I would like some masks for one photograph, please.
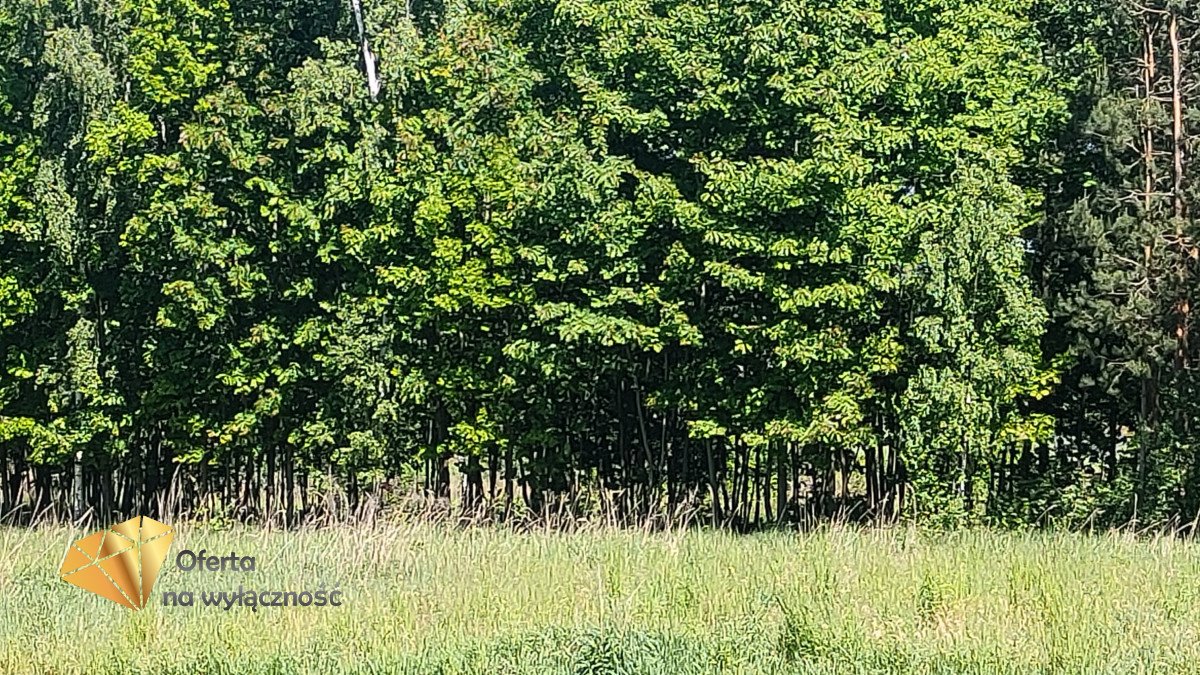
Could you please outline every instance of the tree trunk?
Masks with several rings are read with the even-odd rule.
[[[724,520],[722,515],[721,502],[715,460],[712,447],[713,443],[712,438],[705,438],[707,469],[712,502],[712,526],[717,527]]]

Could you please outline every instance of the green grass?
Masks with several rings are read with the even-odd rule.
[[[63,583],[56,574],[66,544],[85,533],[64,528],[0,529],[0,673],[114,673],[539,673],[977,673],[981,675],[1195,673],[1200,667],[1200,546],[1167,539],[1137,541],[1116,536],[834,530],[803,535],[771,534],[744,536],[703,531],[652,534],[609,530],[575,533],[521,533],[492,529],[455,531],[431,525],[395,525],[364,530],[340,529],[286,533],[245,530],[215,531],[182,525],[149,607],[135,613]],[[302,590],[337,584],[347,597],[341,608],[236,608],[160,607],[162,590],[235,590],[239,584],[257,589]],[[173,557],[182,548],[256,556],[257,572],[181,572]]]

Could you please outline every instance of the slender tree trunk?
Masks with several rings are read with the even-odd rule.
[[[1173,180],[1173,213],[1175,220],[1175,237],[1182,253],[1178,265],[1180,289],[1184,289],[1182,297],[1178,298],[1175,308],[1177,316],[1175,335],[1176,340],[1175,365],[1180,371],[1187,366],[1190,322],[1190,306],[1187,279],[1188,274],[1187,251],[1188,245],[1184,235],[1184,223],[1186,217],[1184,156],[1186,143],[1183,92],[1183,57],[1180,44],[1177,9],[1171,9],[1168,23],[1172,62],[1172,92]]]
[[[1153,125],[1150,121],[1150,110],[1154,107],[1156,70],[1154,30],[1148,15],[1145,19],[1145,33],[1143,81],[1145,98],[1143,163],[1144,197],[1144,218],[1152,217],[1153,194],[1156,184],[1154,157]],[[1146,490],[1145,480],[1148,472],[1148,449],[1154,434],[1153,425],[1156,386],[1152,366],[1151,373],[1143,378],[1140,399],[1140,417],[1141,427],[1139,435],[1136,474],[1136,488],[1134,496],[1133,517],[1136,522],[1139,504],[1145,504]],[[1146,243],[1143,249],[1145,275],[1149,277],[1151,270],[1153,243]]]
[[[766,462],[763,458],[764,453],[763,446],[759,445],[756,450],[755,456],[756,466],[755,470],[756,480],[756,492],[759,496],[758,501],[762,504],[765,521],[773,521],[770,484],[771,472],[767,469]],[[762,521],[758,519],[756,507],[756,525],[761,525]]]
[[[713,442],[711,438],[705,438],[705,445],[708,476],[712,502],[712,524],[715,528],[724,520],[722,514],[720,494],[715,460],[713,452]]]
[[[312,504],[310,500],[310,477],[308,471],[306,470],[302,472],[299,482],[300,498],[300,512],[304,519],[308,517],[312,510]]]
[[[498,454],[494,449],[489,451],[488,464],[488,500],[493,507],[497,492],[497,478]]]
[[[781,523],[787,518],[788,504],[788,456],[786,444],[776,444],[776,469],[777,493],[776,497],[777,513],[777,522]]]
[[[755,504],[755,528],[759,528],[766,522],[772,520],[772,512],[770,500],[770,477],[772,473],[766,469],[768,461],[765,457],[764,445],[757,445],[753,453],[754,468],[753,473],[753,492]]]
[[[34,474],[34,507],[33,512],[35,517],[39,518],[43,516],[44,512],[50,509],[52,505],[52,498],[50,486],[50,479],[49,468],[43,464],[35,465]]]
[[[130,467],[126,463],[121,470],[121,487],[120,512],[123,517],[132,514],[134,507],[134,491],[132,488],[132,484],[134,477]]]
[[[504,480],[505,502],[505,508],[504,512],[506,521],[511,517],[515,497],[514,486],[514,465],[513,450],[511,446],[507,449],[504,461]]]
[[[866,501],[869,513],[873,519],[875,516],[878,498],[877,475],[876,447],[872,444],[868,444],[864,449],[864,465],[866,493]]]
[[[14,507],[13,500],[11,496],[10,489],[9,477],[13,475],[13,470],[9,463],[8,449],[10,444],[6,442],[0,442],[0,476],[4,476],[4,483],[0,488],[0,522],[3,522],[7,515]]]
[[[293,448],[289,442],[284,444],[285,452],[284,456],[285,466],[285,471],[284,494],[285,502],[284,506],[285,514],[285,525],[290,528],[295,524],[296,520],[295,485],[295,453]]]
[[[471,455],[467,460],[464,472],[464,490],[462,511],[467,514],[474,515],[478,512],[482,502],[483,494],[483,484],[482,479],[483,469],[478,455]]]
[[[1155,185],[1154,170],[1154,157],[1153,128],[1149,122],[1150,110],[1153,105],[1154,91],[1154,82],[1156,75],[1156,69],[1153,30],[1150,19],[1145,18],[1145,27],[1143,83],[1145,97],[1144,101],[1143,124],[1143,203],[1145,214],[1149,215],[1152,204],[1152,197]]]
[[[360,43],[360,48],[367,80],[369,93],[373,101],[377,97],[380,86],[377,76],[374,56],[369,47],[360,0],[351,0],[351,6],[357,25]]]
[[[268,523],[273,523],[277,506],[276,492],[275,490],[277,478],[277,450],[274,440],[274,434],[267,433],[265,438],[266,444],[266,474],[264,483],[265,491],[265,512]]]
[[[449,435],[449,416],[444,404],[440,400],[436,406],[434,422],[434,447],[436,452],[437,462],[435,473],[435,484],[434,495],[439,500],[450,500],[451,482],[449,463],[450,453],[444,451],[444,447]]]
[[[1172,9],[1169,14],[1168,28],[1172,60],[1172,112],[1173,162],[1174,166],[1173,179],[1173,214],[1176,219],[1176,236],[1183,237],[1183,220],[1185,213],[1185,205],[1183,188],[1184,176],[1184,126],[1182,92],[1182,60],[1178,30],[1178,20],[1176,10]]]

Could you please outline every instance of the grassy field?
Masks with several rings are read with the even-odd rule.
[[[701,531],[650,534],[633,531],[520,533],[490,529],[454,531],[429,524],[285,533],[181,527],[149,607],[136,613],[70,586],[56,575],[66,544],[85,533],[64,528],[0,529],[0,673],[114,673],[614,673],[963,673],[1028,675],[1035,673],[1197,673],[1200,662],[1200,546],[1171,540],[1135,541],[1116,536],[834,530],[802,535],[772,534],[745,536]],[[160,606],[162,591],[235,591],[239,585],[258,590],[312,590],[337,586],[346,596],[342,607],[217,608]],[[255,556],[256,572],[185,572],[175,567],[175,554],[184,549]]]

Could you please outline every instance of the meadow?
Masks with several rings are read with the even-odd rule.
[[[422,673],[977,673],[982,675],[1194,673],[1200,660],[1200,547],[1178,539],[1079,534],[827,529],[814,532],[743,535],[703,530],[660,532],[607,529],[573,532],[455,529],[427,523],[287,532],[181,525],[148,607],[133,612],[62,582],[56,574],[67,544],[87,532],[64,527],[0,530],[0,674]],[[222,608],[161,606],[164,591],[236,591],[239,586],[267,591],[340,587],[346,597],[341,607]],[[174,559],[182,549],[255,557],[255,571],[183,572]]]

